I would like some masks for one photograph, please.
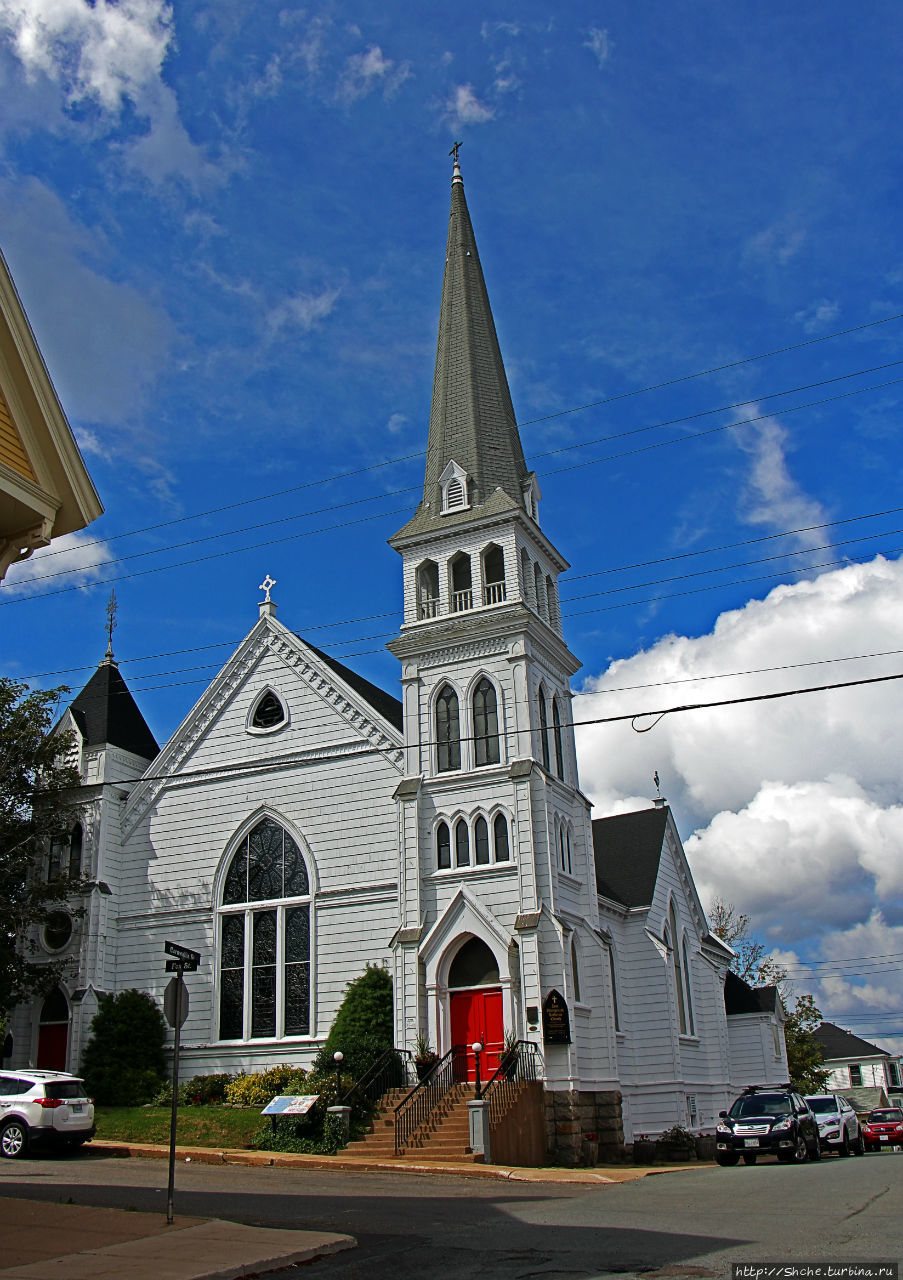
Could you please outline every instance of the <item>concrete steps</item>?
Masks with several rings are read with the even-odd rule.
[[[394,1109],[412,1090],[393,1090],[382,1098],[369,1133],[348,1145],[343,1153],[346,1158],[375,1159],[391,1159],[418,1158],[447,1163],[475,1162],[481,1158],[474,1156],[469,1147],[469,1117],[467,1102],[474,1097],[474,1086],[461,1084],[454,1086],[410,1139],[400,1153],[395,1152]]]

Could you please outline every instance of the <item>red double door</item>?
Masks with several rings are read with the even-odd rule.
[[[466,1079],[473,1082],[476,1072],[476,1064],[472,1046],[476,1042],[482,1043],[484,1047],[480,1062],[480,1076],[484,1082],[494,1073],[499,1064],[504,1045],[504,1028],[502,994],[501,988],[452,991],[450,998],[450,1025],[452,1046],[466,1046]]]

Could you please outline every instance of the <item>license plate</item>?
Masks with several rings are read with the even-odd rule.
[[[72,1113],[81,1113],[83,1110],[83,1104],[72,1104],[71,1109]]]
[[[754,1138],[748,1138],[744,1140],[744,1147],[749,1148],[759,1148],[759,1143],[758,1139]]]
[[[889,1141],[889,1136],[885,1134],[879,1135],[880,1142],[885,1142]]]

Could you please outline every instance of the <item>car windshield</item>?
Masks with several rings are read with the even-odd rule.
[[[839,1111],[839,1107],[837,1102],[834,1098],[828,1097],[807,1097],[806,1101],[811,1111],[817,1114],[822,1114],[835,1113]]]
[[[791,1106],[789,1099],[785,1095],[763,1094],[746,1095],[736,1100],[728,1113],[734,1118],[763,1117],[775,1117],[790,1114]]]
[[[79,1080],[46,1082],[44,1092],[46,1097],[60,1100],[79,1099],[84,1099],[86,1096],[84,1083]]]
[[[868,1123],[880,1123],[887,1122],[891,1123],[903,1121],[903,1110],[895,1108],[872,1111],[868,1117]]]

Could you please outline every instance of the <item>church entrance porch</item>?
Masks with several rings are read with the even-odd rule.
[[[471,1045],[477,1042],[482,1043],[485,1051],[481,1054],[480,1075],[484,1082],[493,1074],[499,1065],[504,1046],[504,1026],[502,992],[500,987],[493,989],[459,990],[450,992],[450,1025],[452,1045],[465,1047],[464,1079],[472,1083],[476,1077],[476,1059]]]
[[[57,987],[46,998],[43,1003],[40,1018],[36,1059],[36,1065],[38,1069],[61,1071],[66,1071],[70,1013],[68,1003],[63,992]]]

